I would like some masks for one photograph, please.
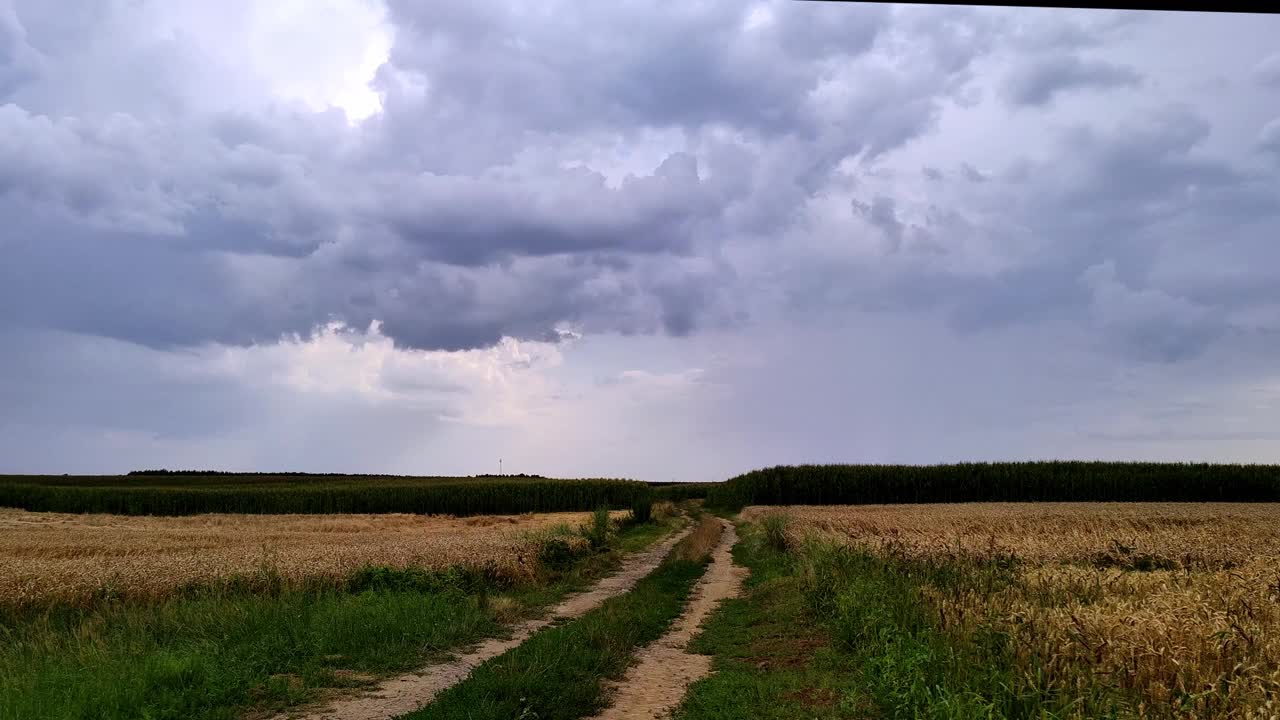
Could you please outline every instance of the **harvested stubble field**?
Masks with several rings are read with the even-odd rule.
[[[158,601],[188,588],[210,586],[236,577],[243,582],[333,583],[366,566],[436,569],[455,567],[474,568],[500,580],[527,580],[535,570],[540,537],[561,532],[570,544],[584,544],[585,539],[566,533],[588,521],[590,512],[461,517],[392,514],[368,515],[240,515],[218,514],[178,517],[143,517],[42,513],[0,508],[0,608],[13,609],[52,605],[84,606],[104,596]]]
[[[1280,694],[1280,504],[1076,503],[1015,504],[981,503],[952,505],[799,506],[746,509],[743,518],[761,520],[781,513],[787,520],[773,523],[789,545],[798,547],[815,538],[901,561],[901,567],[960,568],[961,572],[943,575],[920,572],[921,577],[953,577],[946,587],[924,585],[920,592],[940,628],[951,636],[971,638],[993,629],[1007,638],[1026,685],[1068,696],[1098,684],[1124,698],[1125,715],[1144,717],[1274,717],[1270,708]]]

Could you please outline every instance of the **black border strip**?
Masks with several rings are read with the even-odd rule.
[[[1169,0],[1150,2],[1114,0],[1110,2],[1083,0],[1043,0],[1039,2],[1018,2],[1007,0],[988,0],[981,2],[966,2],[962,1],[940,2],[933,0],[793,0],[799,2],[829,2],[893,4],[1011,7],[1137,10],[1269,14],[1280,12],[1280,4],[1255,0]]]

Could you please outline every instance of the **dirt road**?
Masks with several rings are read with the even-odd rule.
[[[339,699],[320,708],[296,709],[276,716],[273,720],[386,720],[414,711],[427,703],[438,693],[464,680],[475,667],[521,644],[539,630],[557,621],[579,617],[609,599],[627,592],[641,579],[654,570],[675,544],[691,531],[686,529],[656,544],[649,549],[626,558],[619,571],[603,579],[586,591],[567,597],[545,617],[524,622],[516,627],[509,638],[487,640],[450,662],[425,667],[416,672],[396,677],[383,682],[370,693]]]
[[[596,716],[595,720],[651,720],[664,717],[679,704],[690,684],[710,673],[711,657],[689,653],[686,647],[704,621],[723,600],[738,596],[747,570],[732,564],[731,550],[737,539],[733,524],[725,523],[725,529],[712,556],[712,564],[695,588],[693,597],[685,611],[664,636],[638,653],[636,662],[619,682],[611,684],[613,706]]]

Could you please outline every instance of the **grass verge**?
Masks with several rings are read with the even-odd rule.
[[[743,597],[726,602],[713,616],[691,649],[714,656],[714,674],[694,684],[674,716],[680,720],[726,720],[730,718],[1010,718],[1123,717],[1124,701],[1096,684],[1082,682],[1069,697],[1037,690],[1034,670],[1016,665],[1009,637],[982,627],[962,635],[944,632],[920,595],[924,586],[954,591],[983,586],[994,592],[1011,577],[999,564],[925,563],[814,544],[786,549],[777,528],[749,524],[742,526],[734,560],[752,570]]]
[[[721,526],[713,518],[703,518],[693,533],[678,544],[655,571],[637,583],[630,592],[611,599],[580,618],[538,633],[520,646],[480,666],[466,680],[441,694],[430,705],[403,718],[417,720],[458,719],[475,720],[488,719],[567,720],[592,715],[605,707],[604,680],[621,678],[635,649],[657,640],[680,614],[696,580],[704,573]]]
[[[82,612],[65,610],[0,621],[0,719],[78,718],[225,719],[270,712],[421,666],[460,646],[504,632],[504,623],[532,614],[570,592],[582,588],[616,567],[623,553],[641,549],[670,530],[674,520],[665,525],[638,524],[623,528],[611,537],[605,551],[571,559],[539,583],[515,588],[492,587],[466,574],[373,568],[355,575],[346,588],[281,588],[274,592],[243,592],[227,587],[152,605],[116,602]]]

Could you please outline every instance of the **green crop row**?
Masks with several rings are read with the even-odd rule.
[[[709,490],[721,483],[701,482],[684,482],[682,483],[663,483],[659,484],[651,483],[653,488],[655,501],[664,501],[679,502],[687,500],[706,498]]]
[[[1280,501],[1280,466],[1230,464],[1048,461],[1042,462],[976,463],[923,466],[891,465],[816,465],[780,466],[752,471],[711,487],[707,494],[707,505],[733,509],[748,505],[990,502],[1081,501],[1114,501],[1261,502]]]
[[[468,515],[591,510],[601,506],[627,508],[652,499],[654,491],[643,482],[608,479],[453,478],[263,477],[194,476],[172,477],[82,477],[0,476],[0,505],[38,511],[140,515],[185,515],[205,513],[281,514],[290,513],[406,513]]]

